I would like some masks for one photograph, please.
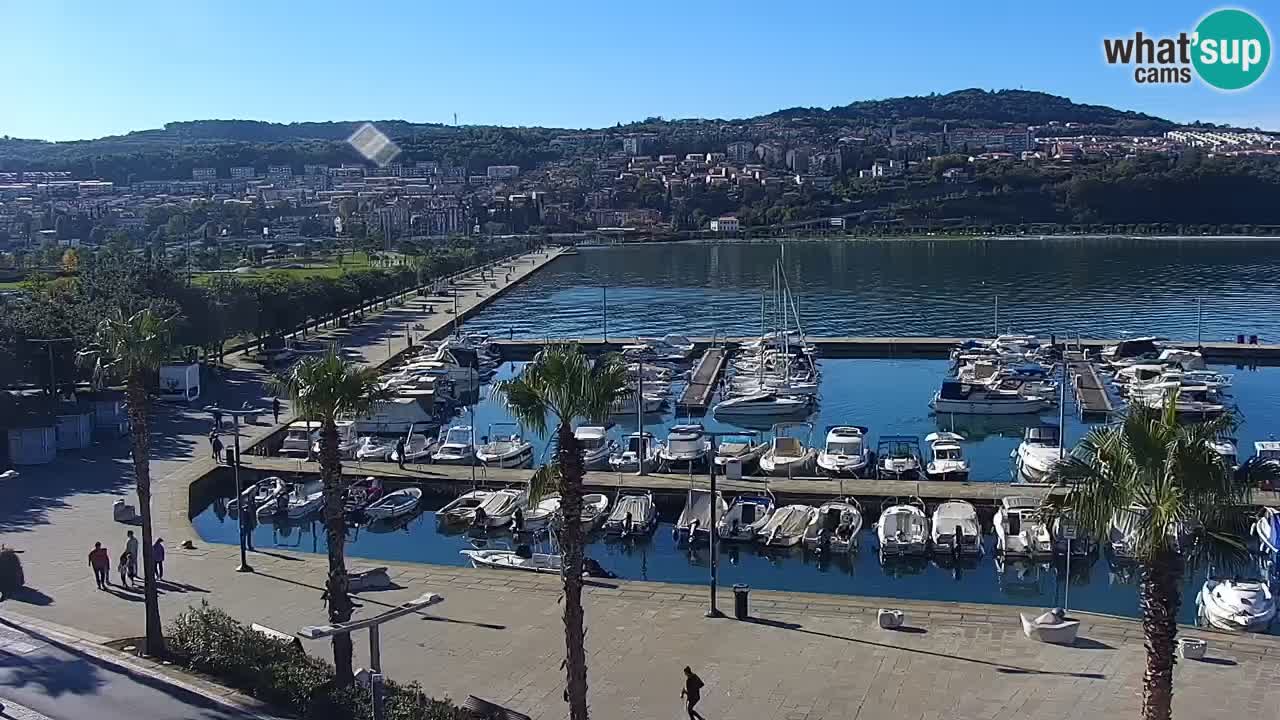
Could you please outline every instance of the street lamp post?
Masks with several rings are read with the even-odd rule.
[[[220,410],[221,413],[226,414],[232,417],[234,430],[233,443],[233,460],[232,464],[235,480],[236,497],[239,505],[238,516],[240,563],[236,570],[238,572],[250,572],[254,571],[247,561],[246,524],[246,507],[241,501],[243,490],[240,474],[240,420],[241,416],[256,415],[263,411],[255,409],[243,409],[241,410]],[[257,507],[251,509],[256,513]]]

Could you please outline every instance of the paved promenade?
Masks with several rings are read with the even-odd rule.
[[[1013,607],[916,602],[793,593],[753,592],[753,622],[705,618],[705,588],[633,581],[593,581],[586,595],[592,712],[597,719],[682,718],[680,667],[691,664],[709,685],[700,709],[707,718],[894,718],[1026,718],[1036,720],[1135,716],[1139,707],[1143,652],[1138,622],[1086,615],[1080,646],[1066,648],[1035,644],[1022,637]],[[397,680],[419,680],[431,694],[459,699],[473,693],[543,719],[564,717],[558,578],[437,566],[387,563],[398,589],[362,595],[365,614],[433,590],[447,599],[427,616],[405,618],[383,630],[383,668]],[[85,555],[96,539],[118,554],[126,527],[110,521],[110,502],[121,496],[133,502],[127,445],[121,440],[0,483],[0,542],[23,550],[30,591],[0,606],[0,618],[11,612],[106,637],[134,637],[142,632],[141,595],[133,592],[95,590]],[[155,427],[156,530],[169,546],[161,610],[166,618],[205,599],[245,621],[256,621],[288,632],[325,619],[321,594],[325,557],[274,551],[253,553],[254,574],[237,574],[237,548],[202,543],[187,519],[187,486],[209,469],[206,414],[167,407]],[[1274,638],[1196,633],[1211,639],[1211,661],[1178,664],[1175,704],[1179,717],[1258,716],[1280,706],[1280,687],[1272,682],[1280,666],[1280,644]],[[385,358],[387,336],[402,344],[404,323],[423,322],[435,328],[452,318],[423,314],[413,305],[391,311],[341,336],[342,345],[372,364]],[[261,372],[235,363],[219,387],[224,404],[264,401]],[[874,609],[887,606],[906,609],[911,630],[894,633],[876,628]],[[477,280],[459,299],[461,309],[491,288]],[[366,664],[364,637],[356,638],[357,664]],[[311,643],[309,650],[327,655],[327,644]],[[267,434],[268,426],[250,427],[251,437]],[[196,541],[192,551],[178,549],[186,538]],[[720,607],[731,611],[731,597],[723,595]]]

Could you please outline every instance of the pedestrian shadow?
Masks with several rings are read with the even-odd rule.
[[[9,594],[6,599],[36,606],[48,606],[54,603],[53,598],[37,589],[29,587],[23,587]]]
[[[106,592],[116,597],[133,602],[143,602],[145,599],[140,589],[136,590],[129,588],[122,588],[115,585],[107,586]]]
[[[303,562],[303,559],[269,551],[260,549],[251,549],[250,552],[278,559],[296,562]]]
[[[1229,667],[1238,665],[1238,663],[1234,660],[1226,658],[1217,658],[1205,657],[1195,661],[1197,662],[1212,665]]]
[[[185,593],[189,592],[208,593],[209,591],[203,588],[196,586],[164,579],[156,580],[158,590]]]

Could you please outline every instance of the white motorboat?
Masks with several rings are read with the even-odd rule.
[[[609,498],[601,493],[589,493],[583,495],[580,521],[583,532],[591,532],[608,517]],[[561,515],[563,516],[563,506]]]
[[[1115,373],[1114,382],[1125,394],[1130,388],[1144,386],[1157,381],[1168,372],[1169,368],[1162,364],[1146,363],[1140,363],[1119,368]]]
[[[939,504],[933,512],[931,526],[931,538],[934,552],[964,555],[976,555],[982,553],[981,534],[981,527],[976,510],[971,503],[961,500],[951,500]]]
[[[311,455],[313,446],[319,439],[322,423],[318,421],[295,421],[288,426],[279,454],[285,456],[305,457]]]
[[[484,549],[477,550],[460,550],[460,554],[468,558],[474,567],[479,568],[483,567],[488,568],[503,569],[542,573],[560,573],[562,565],[561,555],[556,554],[532,553],[526,557],[510,550]]]
[[[445,434],[441,443],[431,455],[432,461],[437,464],[460,465],[469,465],[475,463],[475,452],[474,431],[471,426],[454,426],[449,428]]]
[[[1046,425],[1025,428],[1024,438],[1014,452],[1014,462],[1018,482],[1036,484],[1047,482],[1052,471],[1059,461],[1062,453],[1060,429],[1056,426]]]
[[[265,506],[272,505],[280,494],[286,492],[287,486],[280,477],[270,476],[244,489],[238,498],[233,498],[227,502],[227,511],[233,514],[237,513],[241,504],[247,504],[252,508],[259,509]]]
[[[382,521],[394,519],[407,515],[415,510],[422,499],[422,489],[414,487],[397,490],[387,494],[365,507],[363,511],[364,516],[370,521]]]
[[[475,455],[476,461],[485,466],[504,468],[518,468],[526,466],[533,458],[533,444],[522,438],[516,430],[517,426],[511,423],[498,423],[490,426],[486,441],[476,448]],[[510,428],[505,432],[498,432],[494,428]]]
[[[1157,359],[1159,363],[1177,368],[1184,371],[1203,371],[1207,367],[1202,353],[1195,350],[1188,350],[1177,348],[1165,348],[1160,353]]]
[[[355,451],[355,458],[360,461],[382,461],[388,459],[395,449],[396,443],[394,439],[368,435],[362,437]]]
[[[1113,367],[1118,368],[1136,364],[1153,362],[1157,360],[1162,349],[1159,338],[1153,337],[1139,337],[1122,341],[1112,346],[1105,347],[1101,352],[1102,361]]]
[[[879,438],[876,454],[877,476],[882,479],[912,480],[920,477],[924,466],[921,456],[919,439],[915,436],[903,435],[886,435]]]
[[[710,491],[692,487],[688,492],[686,503],[677,521],[674,531],[678,539],[683,538],[692,538],[710,532],[714,526],[713,521],[713,507],[715,521],[719,519],[727,509],[727,504],[718,490],[713,497]]]
[[[493,492],[485,490],[473,490],[461,495],[440,509],[436,514],[437,520],[443,524],[471,524],[475,516],[475,512],[488,498]]]
[[[355,422],[351,420],[336,420],[335,424],[337,432],[338,452],[339,456],[345,459],[354,458],[357,450],[361,445],[362,438],[357,435]],[[311,448],[312,454],[318,457],[320,452],[320,435],[318,435]]]
[[[1050,401],[1038,394],[1031,394],[1022,390],[1020,381],[1005,381],[994,387],[989,385],[967,383],[957,379],[948,378],[944,380],[940,389],[935,395],[931,404],[937,414],[1019,414],[1039,412],[1049,407]]]
[[[623,493],[620,495],[604,525],[604,529],[607,533],[626,537],[647,534],[653,531],[659,522],[651,491]]]
[[[634,393],[630,396],[616,400],[610,405],[609,414],[613,416],[634,416],[637,411],[637,402],[641,405],[642,413],[647,414],[660,412],[666,401],[665,397],[652,393],[647,387],[644,396],[639,396]]]
[[[645,469],[652,469],[657,466],[660,443],[657,442],[652,434],[647,432],[633,432],[627,436],[625,450],[609,457],[609,466],[612,471],[619,472],[639,471],[642,457]]]
[[[430,426],[436,416],[437,406],[448,402],[449,398],[439,385],[448,381],[442,379],[437,383],[420,383],[412,387],[403,387],[395,390],[395,396],[376,402],[368,415],[355,421],[358,432],[388,435],[399,435],[410,431],[415,426]]]
[[[403,462],[408,463],[421,463],[430,461],[433,455],[438,448],[438,439],[423,433],[416,433],[410,432],[404,441]],[[394,462],[401,462],[401,453],[394,445],[388,457]]]
[[[744,472],[758,465],[759,459],[768,448],[768,443],[759,442],[754,434],[723,435],[716,447],[716,454],[713,461],[722,473],[731,461],[737,461]]]
[[[319,483],[293,484],[288,493],[279,495],[274,504],[266,505],[259,508],[257,516],[261,519],[266,519],[283,516],[289,519],[298,519],[318,511],[324,506],[323,488]]]
[[[929,538],[929,521],[925,513],[922,502],[917,499],[912,502],[890,504],[883,508],[876,527],[881,556],[923,556],[927,553]]]
[[[1209,370],[1194,370],[1182,372],[1182,381],[1187,383],[1203,385],[1220,394],[1228,394],[1232,385],[1233,380],[1232,376]]]
[[[606,427],[601,426],[580,426],[574,430],[574,436],[581,450],[585,470],[602,470],[608,467],[610,458],[615,452],[618,445],[608,436]]]
[[[1197,598],[1197,603],[1200,617],[1213,627],[1224,630],[1257,632],[1265,630],[1276,616],[1276,605],[1269,584],[1260,580],[1209,579],[1205,581]]]
[[[668,435],[666,442],[658,451],[658,457],[662,466],[669,470],[696,469],[705,467],[709,457],[711,444],[702,425],[698,424],[673,425]]]
[[[953,432],[936,432],[926,435],[925,440],[930,449],[930,459],[926,466],[926,474],[929,479],[949,481],[965,481],[969,478],[970,463],[964,456],[961,444],[965,437]]]
[[[505,488],[493,492],[476,508],[473,514],[473,525],[486,528],[501,528],[509,524],[516,509],[521,508],[526,502],[527,494],[524,489],[512,488]]]
[[[826,474],[837,476],[859,477],[869,474],[874,466],[873,453],[867,445],[866,438],[867,428],[858,426],[834,426],[829,428],[823,449],[819,452],[816,458],[817,467]]]
[[[803,541],[807,549],[838,554],[847,553],[856,549],[863,522],[861,507],[854,498],[829,501],[820,506],[804,534]]]
[[[755,391],[723,400],[715,405],[712,410],[713,414],[718,417],[756,416],[770,416],[775,417],[796,415],[808,409],[810,405],[809,401],[800,397],[778,394],[769,390]]]
[[[773,499],[767,496],[739,495],[732,502],[719,523],[718,530],[719,537],[724,540],[739,541],[749,541],[754,540],[758,532],[770,518],[774,509]]]
[[[560,513],[561,499],[559,495],[549,495],[541,499],[532,507],[523,512],[523,530],[527,532],[534,532],[542,530],[552,525]]]
[[[768,475],[794,477],[802,476],[811,471],[816,457],[816,451],[807,445],[813,426],[809,423],[779,423],[773,426],[773,438],[769,447],[761,457],[759,462],[760,470]],[[786,434],[795,431],[804,431],[804,439]]]
[[[817,516],[818,509],[808,505],[788,505],[775,510],[768,520],[758,531],[757,538],[762,544],[772,547],[790,547],[802,542],[807,529]]]
[[[1027,496],[1008,496],[1003,498],[993,520],[996,534],[996,551],[1001,554],[1013,557],[1047,557],[1053,553],[1053,545],[1048,525],[1040,515],[1041,499]]]
[[[1269,507],[1264,507],[1261,514],[1253,526],[1253,534],[1258,538],[1261,550],[1265,553],[1272,555],[1280,555],[1280,509]]]
[[[1180,416],[1206,417],[1220,415],[1226,411],[1226,406],[1220,402],[1219,395],[1204,385],[1192,385],[1177,381],[1154,383],[1137,388],[1131,387],[1129,394],[1130,402],[1156,409],[1163,408],[1169,395],[1174,393],[1174,409],[1176,414]]]

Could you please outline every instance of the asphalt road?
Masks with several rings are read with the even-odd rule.
[[[158,678],[128,669],[85,653],[39,633],[0,620],[0,709],[0,718],[28,718],[33,711],[53,720],[139,720],[250,720],[262,717],[232,708]]]

